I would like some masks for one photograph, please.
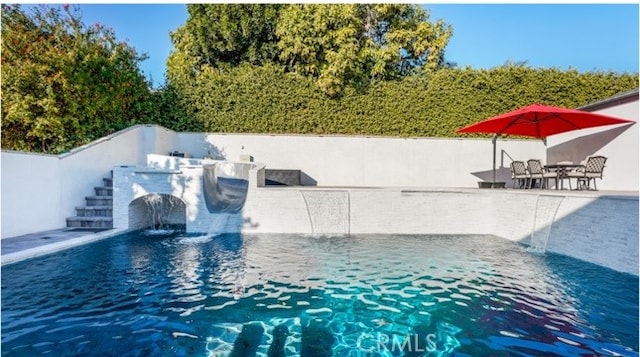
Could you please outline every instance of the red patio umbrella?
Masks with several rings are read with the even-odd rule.
[[[528,136],[542,139],[546,142],[546,137],[556,134],[581,129],[615,124],[634,123],[634,121],[627,120],[579,110],[536,104],[532,104],[470,125],[455,131],[459,133],[493,133],[493,182],[495,182],[496,148],[496,140],[498,136],[504,134],[513,135]]]

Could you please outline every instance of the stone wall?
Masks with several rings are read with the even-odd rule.
[[[536,242],[548,251],[570,256],[638,276],[638,196],[604,196],[593,193],[547,190],[480,190],[466,189],[416,190],[388,188],[257,188],[251,191],[243,212],[242,232],[249,233],[354,234],[488,234],[523,243],[528,246]],[[333,216],[321,213],[337,210]],[[310,192],[314,193],[313,199],[308,199]],[[319,232],[317,226],[326,227]]]
[[[203,194],[202,165],[193,165],[192,160],[150,157],[150,163],[159,160],[165,163],[156,169],[127,166],[114,168],[114,227],[121,229],[131,228],[129,205],[136,199],[152,193],[169,194],[185,204],[187,231],[211,234],[228,233],[287,233],[331,235],[366,234],[489,234],[535,247],[539,250],[563,254],[638,276],[638,195],[602,195],[597,192],[580,192],[564,190],[513,190],[374,188],[306,187],[264,187],[264,166],[253,163],[244,163],[250,170],[232,170],[248,174],[249,186],[245,205],[239,213],[209,213]]]
[[[215,162],[155,155],[148,155],[148,166],[122,165],[113,168],[113,224],[116,229],[140,228],[148,222],[148,217],[139,211],[145,208],[140,199],[153,194],[169,195],[171,199],[180,202],[180,212],[184,211],[184,219],[187,231],[215,234],[225,232],[239,232],[242,225],[242,212],[232,213],[210,213],[204,197],[203,176],[203,162]],[[264,185],[263,167],[259,164],[249,163],[234,163],[240,167],[232,172],[247,180],[255,187]],[[174,216],[171,223],[180,224],[177,220],[182,218],[182,213],[173,212]],[[227,167],[231,163],[225,162]],[[262,178],[258,171],[262,171]],[[132,203],[135,209],[131,209]]]

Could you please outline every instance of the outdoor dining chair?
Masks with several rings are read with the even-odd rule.
[[[558,172],[550,172],[544,169],[541,160],[537,159],[529,159],[527,162],[527,170],[529,174],[529,180],[530,178],[529,187],[531,189],[534,185],[534,180],[539,179],[540,183],[539,188],[548,188],[548,182],[549,178],[558,178]]]
[[[566,175],[569,179],[569,186],[571,190],[571,178],[576,178],[576,189],[585,189],[590,190],[590,182],[593,181],[594,189],[597,191],[596,178],[602,179],[603,175],[603,170],[608,157],[602,156],[593,156],[587,158],[586,162],[583,167],[580,167],[573,171],[571,171]]]
[[[522,161],[512,161],[511,165],[511,169],[512,175],[511,177],[513,181],[513,187],[514,189],[517,181],[519,184],[519,188],[526,188],[528,184],[529,176],[526,167],[525,163]]]

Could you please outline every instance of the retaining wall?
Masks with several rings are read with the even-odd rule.
[[[65,218],[75,215],[75,207],[85,205],[84,197],[94,195],[93,188],[102,184],[102,178],[109,175],[112,167],[122,165],[144,165],[148,154],[167,154],[174,151],[183,152],[200,159],[205,156],[233,161],[250,157],[272,169],[292,169],[301,171],[301,183],[306,186],[331,187],[375,187],[466,188],[477,187],[477,181],[492,180],[492,145],[490,139],[392,138],[376,137],[267,135],[191,133],[179,133],[154,125],[139,125],[106,137],[62,155],[56,156],[3,151],[1,160],[2,178],[1,194],[2,198],[1,238],[66,227]],[[604,180],[598,180],[598,189],[638,191],[638,124],[622,127],[590,129],[589,142],[595,144],[585,147],[583,141],[568,140],[551,144],[548,151],[541,140],[497,140],[497,179],[510,184],[510,161],[539,158],[546,162],[562,161],[572,149],[580,157],[590,154],[603,154],[608,157]]]
[[[174,148],[173,143],[175,132],[156,126],[138,125],[105,137],[61,155],[46,155],[2,150],[0,162],[2,175],[1,192],[2,201],[1,222],[1,238],[5,238],[65,227],[67,217],[75,216],[75,207],[86,205],[84,197],[95,195],[94,187],[101,186],[103,177],[109,177],[112,166],[124,164],[144,165],[149,152],[167,153]]]

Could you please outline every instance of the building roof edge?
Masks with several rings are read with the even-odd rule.
[[[585,105],[576,109],[587,111],[594,111],[630,102],[639,100],[640,87],[635,89],[617,94],[611,97],[592,103]]]

